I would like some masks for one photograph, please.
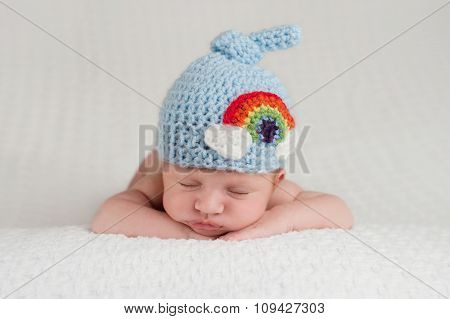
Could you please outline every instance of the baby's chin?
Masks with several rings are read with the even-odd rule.
[[[225,234],[229,232],[230,231],[222,228],[213,230],[210,230],[198,229],[191,227],[192,230],[197,233],[201,235],[213,237],[217,237]]]

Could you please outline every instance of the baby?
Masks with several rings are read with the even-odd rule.
[[[274,75],[256,65],[265,51],[289,48],[300,41],[300,29],[295,26],[281,26],[247,35],[233,31],[224,32],[211,42],[211,53],[194,61],[175,82],[164,100],[159,119],[159,135],[158,146],[142,163],[126,190],[107,199],[101,206],[92,223],[92,230],[97,233],[118,233],[130,236],[146,236],[164,238],[240,240],[258,238],[311,228],[351,228],[353,224],[352,214],[343,200],[334,195],[302,190],[300,186],[285,178],[284,159],[289,155],[295,122],[288,109],[289,101],[284,88]]]

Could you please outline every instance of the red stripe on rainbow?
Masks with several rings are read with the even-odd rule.
[[[290,129],[295,127],[295,122],[288,109],[282,100],[278,95],[268,92],[256,91],[249,93],[243,94],[231,102],[223,114],[223,124],[229,124],[241,127],[245,126],[245,120],[249,117],[249,113],[262,106],[268,106],[279,111],[285,120],[289,128]]]

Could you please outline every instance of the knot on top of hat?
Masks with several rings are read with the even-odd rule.
[[[262,51],[258,44],[254,41],[248,36],[236,31],[231,30],[222,33],[213,40],[211,44],[211,50],[214,52],[219,52],[229,59],[237,60],[242,63],[249,64],[254,64],[258,62],[263,57]]]
[[[212,52],[219,52],[229,59],[233,59],[245,64],[255,64],[261,60],[264,52],[289,48],[300,42],[300,28],[294,24],[290,26],[280,26],[252,33],[248,35],[232,30],[227,31],[220,34],[211,42],[211,48]]]

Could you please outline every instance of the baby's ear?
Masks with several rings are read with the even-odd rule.
[[[275,184],[278,185],[285,177],[285,172],[284,168],[280,168],[276,173],[275,180]]]

